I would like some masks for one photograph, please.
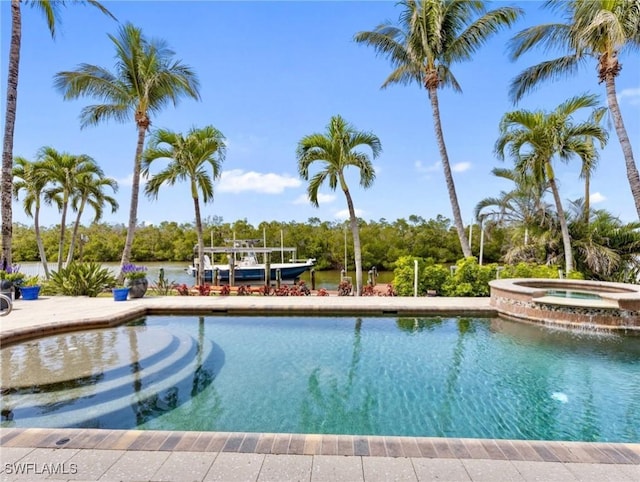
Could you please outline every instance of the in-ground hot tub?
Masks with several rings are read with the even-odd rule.
[[[569,327],[640,331],[640,286],[631,284],[565,279],[526,279],[501,279],[490,281],[491,303],[501,315],[530,321]]]

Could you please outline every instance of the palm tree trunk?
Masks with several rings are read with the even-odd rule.
[[[362,272],[361,249],[361,245],[359,235],[359,231],[353,202],[342,173],[340,173],[340,182],[346,197],[350,220],[350,225],[352,233],[354,245],[355,272],[356,276],[356,287],[355,296],[361,296],[362,292]]]
[[[569,232],[565,214],[562,205],[561,200],[555,179],[553,174],[548,177],[550,185],[556,205],[556,208],[560,224],[564,250],[565,260],[565,270],[568,275],[573,270],[573,260],[572,251]]]
[[[584,221],[587,226],[589,225],[590,217],[590,172],[585,172],[585,188],[584,211]]]
[[[612,115],[615,128],[624,155],[628,179],[638,216],[640,219],[640,176],[634,160],[631,144],[629,140],[617,99],[615,84],[615,77],[612,75],[608,75],[605,80],[608,106]]]
[[[12,21],[11,40],[9,58],[7,88],[5,124],[3,143],[1,192],[0,201],[2,216],[1,222],[2,226],[2,268],[12,265],[12,204],[13,182],[12,172],[13,164],[13,143],[17,104],[17,89],[18,83],[21,37],[21,13],[20,0],[11,0]]]
[[[72,262],[74,253],[75,246],[75,242],[77,238],[77,235],[81,217],[85,206],[85,200],[86,199],[82,198],[81,204],[80,204],[74,225],[67,258],[67,265]]]
[[[442,130],[437,93],[437,88],[433,87],[428,90],[431,103],[436,137],[444,170],[445,178],[453,213],[454,222],[464,257],[468,257],[472,256],[471,250],[464,228],[454,183]]]
[[[49,279],[50,275],[46,258],[46,251],[45,251],[40,231],[39,222],[39,214],[40,206],[38,201],[35,206],[34,219],[34,226],[37,244],[40,257],[43,267],[45,274],[46,279]]]
[[[194,196],[193,199],[194,203],[195,215],[196,228],[197,232],[198,248],[198,258],[199,262],[196,277],[196,284],[201,287],[204,283],[204,250],[203,230],[201,218],[201,214],[199,204],[199,200],[197,196]],[[196,188],[192,185],[192,189]]]
[[[141,163],[141,159],[144,146],[144,142],[146,131],[146,127],[138,124],[138,138],[134,162],[134,167],[132,183],[131,202],[130,206],[129,219],[127,234],[121,260],[121,267],[130,262],[132,247],[135,231],[137,224],[137,213],[139,194]],[[120,283],[123,279],[122,273],[119,276]]]
[[[68,204],[68,198],[65,194],[63,201],[61,223],[60,232],[60,236],[58,254],[58,271],[60,271],[62,267],[63,261],[64,242],[66,230],[66,219]]]

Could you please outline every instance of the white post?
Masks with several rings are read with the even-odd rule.
[[[281,228],[281,263],[284,263],[284,252],[283,245],[284,247],[283,236],[283,231]]]
[[[482,266],[483,262],[483,254],[484,234],[484,218],[481,222],[480,246],[479,259],[479,265]]]
[[[418,260],[414,260],[414,297],[418,297]]]
[[[214,243],[214,233],[212,229],[211,234],[211,246],[213,249]]]
[[[265,249],[267,247],[266,240],[266,229],[267,228],[263,227],[263,245]]]

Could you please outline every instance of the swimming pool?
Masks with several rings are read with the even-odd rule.
[[[325,433],[631,442],[640,440],[640,348],[637,337],[567,333],[501,319],[439,318],[410,318],[165,316],[152,317],[109,330],[95,330],[54,336],[2,348],[2,426],[82,427],[255,432]]]

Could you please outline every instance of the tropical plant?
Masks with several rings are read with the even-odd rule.
[[[67,100],[85,96],[98,98],[105,103],[84,107],[81,113],[81,126],[95,125],[103,121],[111,119],[120,122],[127,122],[133,117],[138,130],[138,137],[133,166],[132,190],[127,234],[120,265],[126,265],[130,260],[133,241],[137,223],[137,213],[140,181],[141,163],[145,137],[151,123],[151,115],[159,112],[169,103],[176,105],[180,98],[186,96],[199,99],[199,86],[197,78],[191,68],[174,58],[174,53],[163,40],[147,40],[139,29],[128,22],[120,28],[118,36],[108,35],[116,49],[116,58],[115,73],[103,67],[82,63],[77,70],[59,72],[55,77],[55,84]]]
[[[40,162],[39,167],[43,175],[52,183],[52,187],[48,189],[48,196],[60,199],[59,207],[61,211],[60,239],[58,249],[58,272],[62,268],[65,239],[67,213],[70,202],[77,192],[80,180],[87,176],[104,177],[103,171],[92,158],[86,155],[75,155],[59,152],[52,147],[46,146],[41,149],[38,156]]]
[[[427,90],[431,105],[436,139],[439,149],[455,225],[464,257],[471,256],[471,250],[463,224],[441,123],[438,89],[448,86],[461,93],[461,88],[451,70],[451,64],[471,59],[473,55],[488,38],[502,28],[513,24],[522,11],[512,7],[503,7],[487,12],[483,1],[455,0],[404,0],[398,2],[402,9],[398,26],[387,23],[379,25],[372,31],[359,32],[355,37],[355,41],[372,46],[378,53],[387,57],[395,68],[383,84],[383,88],[394,83],[408,84],[414,82]]]
[[[638,216],[640,216],[640,178],[618,102],[615,80],[622,68],[619,57],[626,50],[637,50],[640,46],[640,7],[637,0],[546,0],[545,6],[561,12],[565,18],[565,23],[548,23],[528,28],[520,32],[512,39],[510,47],[512,59],[516,59],[536,46],[540,46],[546,50],[557,48],[563,55],[540,63],[525,70],[513,80],[510,92],[512,99],[516,102],[544,81],[556,79],[574,74],[590,58],[596,58],[599,83],[605,82],[607,102],[624,156],[628,179]]]
[[[604,210],[591,210],[588,223],[584,217],[584,200],[580,199],[571,203],[568,215],[569,219],[569,228],[572,239],[572,247],[576,261],[576,268],[589,279],[637,283],[638,279],[635,275],[640,269],[640,222],[622,223],[619,218]]]
[[[20,54],[22,34],[22,5],[28,5],[39,9],[45,17],[51,35],[55,38],[55,28],[59,13],[59,7],[65,6],[65,1],[35,0],[11,0],[11,37],[9,55],[4,134],[3,138],[2,167],[0,203],[2,215],[2,255],[3,265],[12,265],[12,206],[13,180],[12,176],[13,162],[13,144],[17,105]],[[116,19],[108,10],[95,0],[73,0],[69,3],[83,4],[87,3],[98,8],[104,13]]]
[[[351,230],[353,239],[356,277],[356,296],[360,296],[362,289],[362,261],[361,248],[357,217],[350,192],[345,179],[345,169],[350,166],[357,168],[360,174],[360,185],[366,189],[371,186],[375,178],[375,171],[368,154],[354,150],[361,146],[367,146],[371,149],[374,160],[382,151],[380,139],[372,133],[358,131],[340,116],[333,116],[330,120],[325,134],[316,133],[305,136],[299,141],[297,149],[298,168],[299,174],[305,181],[310,181],[307,190],[309,200],[315,207],[319,207],[318,196],[320,187],[327,181],[330,189],[335,190],[339,185],[345,196],[347,203]],[[310,166],[318,160],[323,164],[323,168],[310,178]]]
[[[166,296],[172,293],[178,286],[176,282],[167,278],[163,268],[160,268],[158,279],[151,285],[151,290],[157,295],[162,296]]]
[[[116,279],[108,268],[103,268],[101,264],[96,262],[82,263],[72,262],[71,264],[57,271],[52,271],[50,280],[46,284],[44,289],[46,293],[73,296],[84,296],[95,297],[104,290],[116,284]]]
[[[28,276],[24,278],[20,286],[23,287],[28,287],[39,286],[41,282],[40,278],[37,274],[32,276]]]
[[[118,191],[118,185],[115,179],[93,172],[80,174],[76,179],[77,183],[71,201],[72,209],[77,212],[76,219],[74,223],[67,259],[67,263],[72,262],[81,218],[87,205],[93,208],[94,213],[93,222],[98,222],[102,217],[104,207],[105,203],[111,206],[111,212],[114,213],[118,210],[118,204],[115,198],[106,194],[103,190],[108,187],[112,189],[114,193]]]
[[[155,131],[152,135],[149,147],[143,155],[142,172],[145,177],[149,176],[151,164],[158,159],[170,159],[171,161],[165,168],[151,177],[147,183],[145,191],[148,196],[157,198],[160,189],[163,184],[173,186],[178,181],[188,181],[190,185],[190,191],[194,205],[196,227],[198,238],[198,257],[199,261],[196,282],[197,286],[203,284],[204,274],[204,244],[202,220],[200,205],[200,194],[204,205],[213,201],[214,193],[213,182],[219,178],[222,170],[221,165],[225,158],[226,150],[225,139],[222,133],[211,125],[200,129],[193,127],[186,136],[163,129]],[[211,168],[211,175],[207,169]]]
[[[604,144],[608,138],[605,130],[590,120],[576,123],[571,117],[581,108],[597,107],[597,98],[593,95],[582,95],[570,99],[561,104],[552,112],[522,110],[510,112],[504,115],[500,124],[500,136],[496,143],[495,150],[500,160],[505,158],[505,149],[514,160],[518,171],[524,175],[530,176],[533,181],[541,185],[548,183],[552,192],[561,229],[565,260],[565,269],[569,274],[573,269],[573,258],[571,250],[571,243],[567,223],[556,180],[552,162],[555,157],[566,163],[577,155],[582,161],[584,169],[598,159],[593,144],[588,139],[593,138]]]
[[[41,234],[39,216],[43,200],[48,206],[55,202],[60,209],[61,203],[60,197],[49,193],[45,189],[49,181],[48,177],[44,173],[41,162],[32,162],[22,157],[16,157],[14,160],[13,175],[14,179],[13,184],[15,198],[18,200],[20,193],[24,191],[23,207],[26,214],[34,219],[34,228],[39,256],[44,269],[45,277],[49,279],[49,272],[46,253]]]

